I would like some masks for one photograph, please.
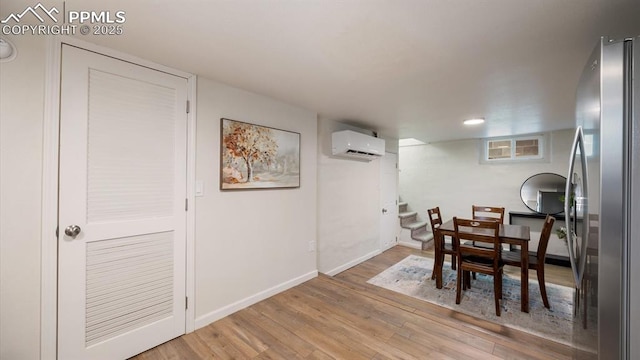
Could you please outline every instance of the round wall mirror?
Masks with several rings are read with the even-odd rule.
[[[564,212],[564,196],[566,181],[566,177],[553,173],[541,173],[532,176],[525,180],[520,189],[520,195],[523,202],[529,209],[535,212],[543,214],[558,214]]]

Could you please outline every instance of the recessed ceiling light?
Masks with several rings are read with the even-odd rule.
[[[469,119],[464,121],[463,123],[466,125],[475,125],[484,123],[484,118],[472,118],[474,119]]]

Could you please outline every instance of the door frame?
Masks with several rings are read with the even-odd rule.
[[[394,208],[397,214],[398,210],[398,197],[399,175],[399,169],[398,165],[399,161],[399,154],[387,151],[386,150],[383,158],[380,159],[380,192],[379,196],[381,201],[383,197],[384,188],[383,190],[382,185],[382,178],[385,172],[384,156],[392,156],[395,161],[395,190],[395,203]],[[398,218],[396,216],[396,227],[395,225],[396,232],[395,241],[388,246],[389,247],[384,246],[382,235],[383,235],[382,227],[383,219],[385,215],[381,214],[380,217],[379,244],[379,248],[381,252],[383,252],[398,244],[399,240],[400,232],[400,223]],[[385,204],[380,203],[380,208]]]
[[[195,75],[151,62],[131,55],[66,36],[53,36],[48,38],[46,45],[46,57],[43,131],[41,239],[41,287],[40,326],[40,360],[57,359],[57,298],[58,238],[55,233],[58,222],[58,184],[59,140],[60,120],[59,116],[60,104],[60,86],[62,45],[66,44],[183,78],[187,79],[187,96],[190,106],[187,116],[187,154],[186,195],[189,206],[186,216],[186,294],[189,300],[185,316],[185,334],[195,330],[195,251],[195,198],[194,187],[195,181],[196,119],[197,79]]]

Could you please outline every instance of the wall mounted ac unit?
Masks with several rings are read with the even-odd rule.
[[[385,140],[350,130],[345,130],[332,133],[332,154],[336,156],[352,158],[370,161],[383,156],[385,152]]]

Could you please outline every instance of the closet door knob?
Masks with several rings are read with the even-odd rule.
[[[71,237],[74,238],[81,232],[81,228],[77,225],[70,225],[65,228],[65,233],[66,235]]]

